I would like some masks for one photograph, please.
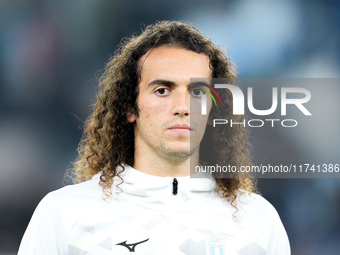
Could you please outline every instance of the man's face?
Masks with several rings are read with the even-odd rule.
[[[179,48],[162,46],[151,50],[142,57],[139,63],[141,67],[141,80],[139,84],[139,92],[137,103],[139,110],[139,115],[130,115],[127,119],[131,122],[135,122],[135,157],[142,155],[151,159],[155,156],[162,157],[174,161],[188,159],[194,152],[198,153],[199,144],[204,134],[208,116],[195,117],[195,123],[190,123],[191,112],[190,111],[190,98],[197,101],[198,90],[194,92],[190,90],[190,78],[211,78],[212,73],[209,67],[209,59],[207,55],[197,53]],[[211,101],[208,100],[208,113],[211,107]],[[197,105],[198,110],[194,113],[200,113],[200,104]],[[190,145],[190,138],[195,142]]]

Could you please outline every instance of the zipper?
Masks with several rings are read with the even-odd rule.
[[[173,190],[172,194],[175,195],[177,195],[178,191],[178,182],[176,178],[174,178],[172,183],[173,185]]]

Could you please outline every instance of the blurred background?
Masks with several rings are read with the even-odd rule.
[[[77,145],[81,137],[83,123],[91,110],[97,89],[97,81],[108,59],[114,52],[121,38],[140,33],[144,25],[163,19],[190,21],[217,44],[226,46],[233,61],[237,64],[240,77],[249,78],[265,77],[284,78],[340,78],[340,2],[335,0],[256,0],[157,0],[134,1],[110,0],[57,0],[0,0],[0,250],[0,254],[16,254],[22,236],[35,208],[44,195],[67,184],[63,178],[66,170],[75,158]],[[290,240],[293,255],[311,255],[340,254],[340,179],[322,178],[299,179],[259,179],[259,187],[262,193],[277,209],[286,228]],[[333,86],[320,100],[313,103],[312,108],[316,110],[326,105],[332,110],[323,115],[326,120],[318,128],[308,127],[291,136],[280,134],[280,129],[262,129],[253,133],[255,162],[272,162],[273,150],[288,159],[292,158],[315,159],[329,163],[340,163],[340,136],[338,132],[340,103],[336,96],[340,94],[339,87]],[[320,133],[327,134],[328,143],[318,138]],[[325,91],[320,83],[320,93]],[[333,124],[328,124],[327,119],[331,119]]]

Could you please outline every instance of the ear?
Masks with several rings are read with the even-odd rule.
[[[130,123],[132,123],[136,121],[136,115],[130,112],[130,113],[127,114],[127,121]]]

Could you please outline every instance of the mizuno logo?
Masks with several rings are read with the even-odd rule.
[[[127,240],[123,242],[117,244],[115,245],[120,245],[125,247],[131,252],[135,252],[135,247],[140,244],[148,241],[149,239],[148,237],[148,239],[135,243],[129,244],[125,243],[127,242]]]

